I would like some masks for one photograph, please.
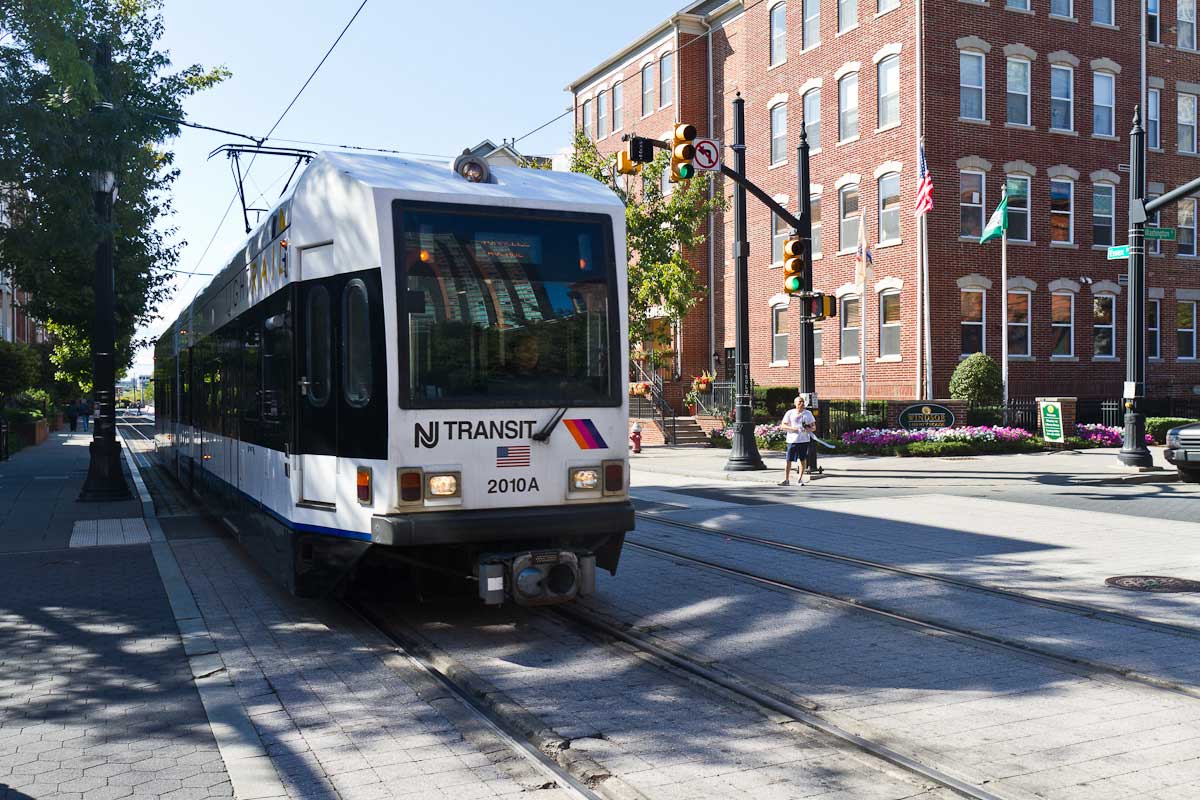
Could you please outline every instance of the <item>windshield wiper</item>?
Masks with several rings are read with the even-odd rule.
[[[544,442],[548,440],[557,424],[563,417],[568,410],[568,407],[560,407],[550,421],[545,425],[536,433],[532,437],[533,441]]]

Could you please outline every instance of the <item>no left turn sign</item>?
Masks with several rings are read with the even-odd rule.
[[[704,171],[718,171],[720,167],[720,144],[717,140],[704,138],[695,138],[693,144],[695,153],[693,162],[697,170]]]

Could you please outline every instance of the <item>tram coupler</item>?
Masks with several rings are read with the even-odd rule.
[[[478,568],[480,598],[488,605],[501,605],[508,596],[519,605],[532,606],[557,604],[594,593],[596,560],[594,554],[578,554],[570,551],[541,550],[514,554],[489,554],[481,557]]]

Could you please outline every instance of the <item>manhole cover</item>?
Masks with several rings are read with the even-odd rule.
[[[1172,577],[1154,576],[1119,576],[1106,579],[1105,583],[1111,586],[1132,591],[1169,593],[1174,592],[1200,592],[1200,581],[1190,580]]]

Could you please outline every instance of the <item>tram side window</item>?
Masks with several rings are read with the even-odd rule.
[[[342,381],[344,398],[347,404],[355,408],[363,408],[370,403],[372,392],[372,362],[370,332],[370,308],[367,287],[360,278],[349,282],[343,291],[343,324]]]
[[[291,414],[291,407],[289,387],[290,370],[291,333],[288,324],[288,313],[281,310],[265,319],[262,327],[261,362],[261,406],[262,444],[281,451],[288,440],[288,426]]]
[[[248,324],[242,335],[242,381],[241,394],[242,440],[254,442],[259,438],[259,424],[261,417],[261,390],[260,386],[262,373],[261,354],[261,342],[262,338],[261,321]]]

